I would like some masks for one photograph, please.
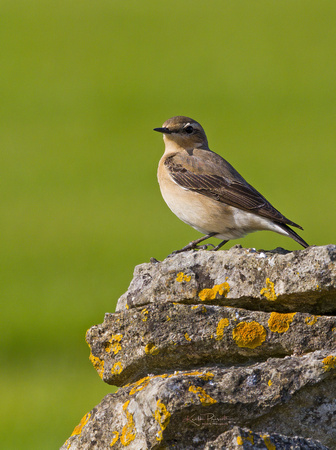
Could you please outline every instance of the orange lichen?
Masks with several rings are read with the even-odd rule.
[[[113,432],[114,436],[110,444],[110,447],[113,447],[116,443],[117,442],[119,437],[119,433],[116,431]]]
[[[280,313],[272,312],[268,321],[268,325],[269,329],[273,332],[282,333],[286,332],[289,328],[290,323],[292,322],[294,317],[296,313],[292,313],[284,314]]]
[[[317,322],[317,318],[321,316],[318,315],[314,315],[310,316],[306,318],[305,317],[305,322],[308,326],[312,326],[313,325]]]
[[[88,412],[81,420],[79,424],[75,427],[71,435],[71,436],[80,435],[84,426],[86,425],[89,420],[91,416],[90,412],[89,414]]]
[[[158,354],[160,350],[156,347],[154,343],[151,342],[146,345],[145,350],[146,354],[156,355]]]
[[[208,289],[204,289],[197,294],[202,301],[209,300],[215,300],[217,297],[217,295],[227,297],[228,294],[230,290],[230,285],[226,282],[223,283],[218,285],[214,285],[213,288]]]
[[[261,288],[260,294],[266,297],[266,299],[270,301],[274,301],[277,299],[277,295],[275,294],[274,283],[268,278],[266,278],[266,287],[262,289]]]
[[[102,380],[103,377],[104,371],[104,361],[95,356],[91,353],[89,357],[89,359],[98,373],[98,374]]]
[[[141,311],[142,317],[142,321],[145,321],[143,322],[147,321],[148,317],[148,315],[149,313],[147,308],[145,308]]]
[[[276,446],[273,444],[269,435],[265,435],[261,437],[263,438],[266,448],[269,450],[276,450]]]
[[[163,402],[159,399],[157,402],[157,407],[155,411],[154,416],[155,419],[158,423],[161,429],[158,433],[156,439],[160,442],[161,442],[163,438],[162,433],[166,428],[168,425],[170,421],[171,414],[167,409]]]
[[[123,409],[125,412],[127,421],[125,426],[123,427],[122,432],[120,439],[121,444],[125,446],[129,445],[131,441],[135,439],[136,435],[136,431],[134,422],[133,418],[133,414],[130,413],[127,409],[128,406],[130,402],[129,400],[123,405]]]
[[[177,274],[176,281],[181,282],[189,282],[191,279],[191,275],[186,275],[182,272],[180,272]]]
[[[234,328],[232,333],[233,337],[239,347],[245,347],[253,349],[261,345],[265,341],[266,337],[266,331],[264,327],[257,322],[254,321],[250,322],[241,322]]]
[[[223,338],[224,332],[224,328],[228,326],[229,324],[229,320],[226,318],[224,318],[220,320],[217,327],[216,332],[217,337],[214,339],[219,340],[220,340]]]
[[[205,406],[212,404],[217,403],[217,400],[214,399],[207,394],[203,388],[194,386],[195,385],[191,385],[189,388],[189,391],[194,393],[197,394],[202,405]]]
[[[323,368],[325,371],[328,371],[336,368],[336,356],[330,355],[323,359],[323,361],[322,361],[324,365]]]
[[[116,362],[111,369],[112,376],[113,375],[118,375],[123,371],[123,367],[121,363],[122,362]]]
[[[243,440],[241,436],[237,436],[237,445],[243,445]]]
[[[122,339],[122,334],[115,334],[117,335],[112,335],[111,339],[106,343],[105,344],[105,350],[106,352],[110,352],[112,350],[114,354],[117,354],[122,348],[120,342]]]
[[[187,341],[191,341],[191,339],[188,334],[189,333],[185,333],[185,335],[184,336]]]

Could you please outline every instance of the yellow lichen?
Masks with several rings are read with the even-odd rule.
[[[112,375],[119,375],[122,371],[123,370],[123,366],[122,366],[121,362],[116,362],[113,366],[111,370]]]
[[[117,442],[119,437],[119,433],[116,431],[113,432],[114,436],[110,444],[110,447],[113,447],[116,443]]]
[[[105,344],[105,350],[106,352],[110,352],[112,350],[114,354],[117,354],[122,348],[120,342],[123,336],[121,335],[123,334],[115,334],[117,335],[112,335],[111,339]]]
[[[289,328],[290,323],[292,322],[294,317],[296,313],[292,313],[284,314],[280,313],[272,312],[268,321],[268,325],[269,329],[273,332],[282,333],[286,332]]]
[[[204,289],[197,294],[202,301],[208,300],[212,300],[216,299],[217,295],[227,297],[228,294],[230,290],[230,285],[226,282],[223,283],[218,285],[214,285],[213,288],[208,289]]]
[[[142,321],[145,321],[143,322],[147,321],[148,317],[148,315],[149,313],[147,308],[144,308],[141,312],[141,313],[143,317],[142,316]]]
[[[201,311],[204,315],[207,311],[207,310],[205,306],[202,306],[202,309]]]
[[[166,315],[166,320],[169,321],[171,320],[171,317],[167,316]]]
[[[224,318],[220,320],[217,327],[216,332],[217,337],[214,339],[219,340],[220,340],[223,338],[224,332],[224,328],[228,326],[229,324],[229,320],[226,318]]]
[[[181,282],[189,282],[191,279],[191,275],[188,275],[190,276],[184,274],[183,272],[179,272],[177,275],[176,281]]]
[[[243,445],[243,440],[241,436],[237,436],[237,445]]]
[[[127,310],[129,309],[129,305],[127,303],[125,306]]]
[[[260,294],[265,296],[267,300],[271,301],[275,301],[277,299],[277,295],[275,294],[274,283],[269,280],[271,279],[267,278],[266,279],[266,287],[262,289],[261,288]]]
[[[207,381],[214,378],[214,374],[210,372],[202,373],[204,372],[196,371],[192,371],[194,372],[190,372],[184,373],[184,376],[197,376],[202,379]],[[169,376],[170,377],[175,376],[179,373],[178,372],[176,373]]]
[[[135,439],[136,435],[136,431],[134,422],[133,418],[133,414],[130,413],[127,409],[128,406],[130,401],[129,400],[123,405],[123,409],[125,412],[127,421],[125,426],[123,427],[120,439],[121,444],[125,446],[129,445],[131,441]]]
[[[269,435],[265,435],[261,437],[263,438],[266,448],[269,450],[276,450],[276,446],[271,442],[271,439]]]
[[[185,335],[184,336],[187,341],[191,341],[191,339],[188,334],[189,333],[185,333]]]
[[[98,373],[98,374],[102,380],[103,377],[104,371],[104,361],[100,359],[97,357],[93,356],[92,352],[89,357],[89,359]]]
[[[88,412],[81,420],[79,424],[75,427],[71,435],[71,436],[80,435],[84,426],[86,425],[89,420],[91,416],[90,412],[89,414]]]
[[[324,365],[323,368],[325,371],[330,371],[328,370],[335,369],[336,367],[336,356],[330,355],[323,359],[323,361],[322,361]]]
[[[268,386],[271,386],[273,383],[270,379],[268,382]]]
[[[314,315],[310,316],[306,318],[305,317],[305,322],[308,326],[312,326],[313,325],[317,322],[317,318],[321,316],[318,315]]]
[[[133,387],[129,393],[129,395],[134,395],[135,393],[140,391],[146,387],[149,383],[151,379],[152,378],[147,376],[135,382]]]
[[[245,437],[246,440],[250,442],[251,442],[252,445],[254,445],[254,439],[251,431],[249,431],[250,436]]]
[[[217,400],[214,399],[207,394],[203,388],[192,385],[192,386],[189,387],[189,391],[194,393],[197,394],[202,405],[204,406],[212,404],[217,403]]]
[[[254,321],[250,322],[241,322],[234,328],[232,333],[233,337],[239,347],[245,347],[253,349],[261,345],[265,341],[266,337],[266,331],[264,327],[257,322]]]
[[[191,308],[192,310],[197,309],[199,305],[195,305],[191,306]]]
[[[167,409],[163,402],[159,399],[157,402],[157,407],[155,411],[154,416],[155,419],[158,423],[161,429],[158,433],[156,439],[160,442],[163,438],[162,433],[166,428],[168,425],[170,421],[171,414]]]
[[[145,350],[146,354],[156,355],[158,354],[160,350],[156,347],[154,343],[151,342],[146,345]]]

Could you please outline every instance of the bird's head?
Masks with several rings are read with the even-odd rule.
[[[191,118],[183,116],[176,116],[165,121],[161,128],[156,128],[153,130],[163,133],[165,145],[174,144],[187,150],[195,148],[208,148],[208,143],[206,135],[201,125]]]

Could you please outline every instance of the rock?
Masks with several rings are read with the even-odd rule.
[[[233,450],[264,449],[299,450],[319,449],[324,450],[328,448],[326,447],[316,441],[309,439],[305,439],[298,437],[289,437],[277,434],[267,434],[253,433],[252,431],[245,428],[234,427],[233,429],[220,435],[215,441],[207,444],[204,448],[206,450],[223,450],[229,449]]]
[[[127,292],[119,299],[116,311],[145,306],[151,303],[164,303],[169,302],[190,303],[215,304],[223,306],[231,306],[255,310],[286,312],[302,311],[312,314],[327,314],[334,310],[336,297],[336,245],[328,245],[323,247],[310,247],[304,250],[285,253],[281,250],[269,252],[243,248],[236,246],[227,251],[212,252],[208,251],[191,251],[175,255],[159,263],[148,263],[140,265],[135,268],[133,279]]]
[[[217,438],[218,434],[230,430],[234,426],[247,426],[256,432],[271,434],[283,428],[290,430],[290,434],[298,435],[307,439],[311,437],[335,448],[336,436],[336,428],[333,420],[336,410],[335,390],[336,386],[335,372],[327,362],[331,357],[328,353],[318,351],[299,357],[271,358],[264,362],[247,366],[225,368],[214,366],[210,366],[197,371],[168,373],[156,376],[150,375],[120,389],[114,394],[107,395],[100,404],[85,416],[75,435],[70,438],[63,448],[78,449],[108,449],[113,441],[116,449],[123,448],[126,444],[132,449],[146,449],[159,448],[159,444],[163,444],[169,448],[188,449],[201,449],[208,442]]]
[[[86,338],[91,350],[90,359],[102,379],[107,383],[122,386],[116,393],[107,395],[92,411],[85,415],[61,449],[107,449],[111,448],[146,449],[218,449],[222,448],[315,449],[336,448],[336,294],[335,245],[312,247],[298,252],[287,252],[282,250],[257,252],[236,246],[228,251],[211,252],[193,251],[176,255],[161,262],[154,262],[136,267],[134,277],[128,290],[118,301],[117,312],[106,314],[103,324],[88,329]]]
[[[293,354],[302,354],[320,349],[331,350],[336,348],[336,319],[332,316],[316,316],[304,313],[272,313],[227,307],[206,305],[188,305],[175,303],[161,303],[156,305],[152,303],[143,308],[135,308],[118,313],[105,315],[104,323],[88,330],[86,339],[91,349],[91,359],[99,369],[99,374],[105,382],[119,386],[145,376],[149,373],[160,374],[172,370],[196,370],[209,362],[228,365],[257,362],[272,357],[282,357]]]

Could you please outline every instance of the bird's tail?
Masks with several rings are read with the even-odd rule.
[[[278,223],[277,223],[279,227],[281,227],[288,235],[290,237],[293,239],[305,248],[309,247],[309,244],[302,239],[297,233],[288,226],[286,224]],[[302,229],[301,226],[300,228]]]

